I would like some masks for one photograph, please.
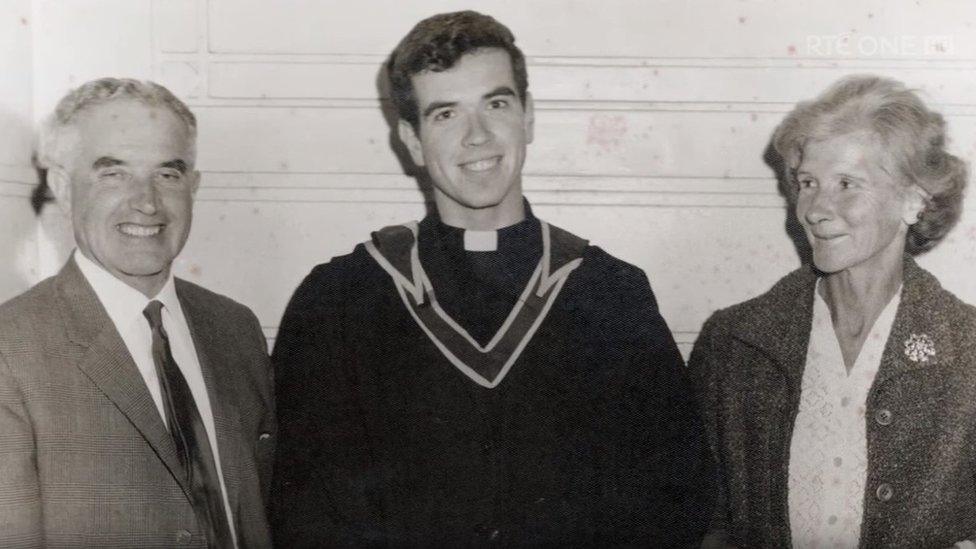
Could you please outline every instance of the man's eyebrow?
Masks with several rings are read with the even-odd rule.
[[[160,167],[165,168],[170,168],[175,169],[182,174],[186,174],[188,169],[187,164],[184,160],[180,159],[174,159],[160,164]]]
[[[500,86],[483,95],[483,99],[488,99],[492,97],[501,96],[516,96],[515,91],[511,88],[507,86]]]
[[[516,96],[515,90],[508,86],[500,86],[492,90],[482,96],[482,99],[488,99],[499,96]],[[425,118],[435,111],[447,107],[452,107],[457,105],[457,102],[434,102],[427,106],[422,113]]]
[[[423,112],[423,117],[425,118],[435,111],[447,107],[452,107],[457,105],[457,102],[433,102],[426,107]]]
[[[92,167],[94,169],[99,169],[122,165],[125,163],[118,159],[110,157],[101,157],[93,162]]]

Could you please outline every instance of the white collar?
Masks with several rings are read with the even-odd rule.
[[[163,304],[164,308],[174,314],[179,310],[179,302],[176,292],[173,274],[170,273],[163,287],[153,298],[148,298],[89,259],[77,249],[73,252],[73,258],[84,276],[90,284],[115,325],[119,327],[124,326],[131,322],[133,318],[143,319],[143,311],[151,300],[158,300]]]
[[[497,251],[498,247],[498,231],[494,230],[464,230],[463,236],[464,251],[486,252]]]

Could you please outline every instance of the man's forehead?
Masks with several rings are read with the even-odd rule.
[[[147,105],[138,101],[121,104],[124,100],[95,105],[80,113],[67,129],[69,134],[64,137],[75,142],[73,148],[75,159],[87,167],[92,167],[95,160],[102,158],[118,159],[126,163],[133,162],[159,164],[163,162],[179,160],[189,165],[194,164],[195,150],[195,140],[179,117],[166,108]]]
[[[158,122],[158,123],[171,124],[175,122],[177,126],[185,129],[185,125],[179,117],[169,109],[163,106],[151,105],[137,99],[122,98],[89,106],[76,114],[71,124],[81,128],[112,127],[123,127],[128,125]]]
[[[443,70],[426,69],[411,76],[411,81],[418,98],[423,95],[435,95],[439,97],[423,97],[427,101],[437,101],[447,99],[442,96],[467,96],[472,94],[481,95],[493,89],[506,86],[514,90],[516,86],[513,66],[508,52],[500,48],[481,48],[464,54],[450,68]]]

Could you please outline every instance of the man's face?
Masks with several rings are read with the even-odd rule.
[[[486,223],[501,226],[519,221],[522,214],[521,172],[527,147],[533,136],[533,111],[530,97],[523,106],[518,97],[510,55],[500,48],[485,48],[463,55],[453,67],[442,72],[424,71],[411,77],[419,113],[419,135],[408,122],[400,120],[400,137],[407,145],[414,162],[419,166],[426,166],[435,188],[435,200],[442,219],[449,224],[470,228],[498,228],[479,226]]]
[[[52,170],[52,186],[60,202],[70,210],[76,242],[81,253],[121,280],[150,297],[155,295],[166,281],[172,261],[182,249],[190,230],[192,215],[192,199],[199,182],[199,173],[193,170],[193,139],[180,119],[166,107],[152,107],[136,100],[122,99],[89,108],[79,114],[73,125],[75,141],[64,166]]]

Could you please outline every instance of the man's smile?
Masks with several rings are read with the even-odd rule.
[[[122,223],[117,226],[118,230],[125,235],[135,237],[150,237],[158,235],[163,229],[164,225],[161,224],[145,225],[133,223]]]
[[[487,171],[493,168],[499,164],[501,160],[501,156],[495,156],[488,158],[474,161],[460,164],[459,166],[464,170],[468,171],[479,172]]]

